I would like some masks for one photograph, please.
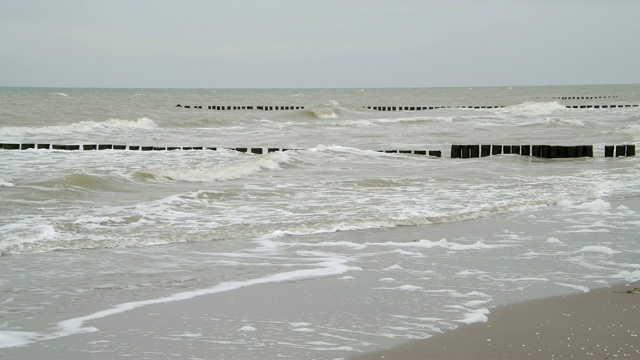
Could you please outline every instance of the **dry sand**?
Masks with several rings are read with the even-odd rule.
[[[491,311],[488,322],[464,325],[450,332],[439,334],[425,340],[413,342],[394,348],[354,358],[359,360],[370,359],[400,360],[419,359],[611,359],[640,359],[640,293],[628,294],[627,289],[640,287],[640,282],[599,289],[586,293],[530,301],[497,308]]]

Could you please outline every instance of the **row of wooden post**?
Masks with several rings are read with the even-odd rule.
[[[543,158],[568,158],[593,157],[593,145],[560,146],[558,145],[451,145],[451,158],[473,158],[484,157],[492,155],[509,154],[513,154]],[[626,156],[635,156],[635,145],[631,144],[625,145],[605,146],[605,157],[613,157],[615,152],[615,157]]]
[[[246,147],[234,147],[230,148],[210,147],[187,147],[165,146],[149,146],[127,145],[101,144],[86,144],[82,145],[78,144],[72,145],[48,144],[24,143],[0,143],[0,149],[11,150],[24,150],[35,149],[58,150],[68,150],[72,151],[81,150],[120,150],[143,151],[163,151],[186,150],[232,150],[245,153],[260,154],[282,151],[299,150],[291,148],[280,148],[270,147],[266,148]],[[441,150],[375,150],[378,152],[404,154],[426,155],[437,157],[441,157]]]
[[[305,108],[304,106],[242,106],[220,105],[208,105],[206,109],[213,110],[263,110],[267,111],[280,110],[301,110]],[[177,104],[176,107],[189,108],[199,109],[203,109],[203,105],[193,105],[195,106]]]
[[[503,108],[506,106],[363,106],[363,108],[378,111],[417,111],[426,110],[449,109],[492,109]],[[303,106],[241,106],[219,105],[210,105],[205,107],[211,110],[263,110],[267,111],[280,110],[301,110],[306,108]],[[624,104],[596,105],[591,104],[587,105],[565,105],[564,108],[575,109],[605,109],[639,107],[640,105],[636,104]],[[175,107],[188,108],[203,109],[203,105],[183,105],[179,104]]]
[[[453,144],[451,148],[451,158],[471,158],[486,157],[491,155],[514,154],[544,158],[564,158],[593,157],[593,145],[562,146],[558,145],[461,145]],[[296,150],[289,148],[261,148],[239,147],[229,148],[207,147],[147,146],[131,145],[103,144],[79,144],[69,145],[30,143],[0,143],[0,149],[9,150],[24,150],[35,149],[58,150],[129,150],[133,151],[194,150],[220,150],[225,149],[248,153],[259,154],[281,151]],[[614,157],[635,156],[635,144],[625,144],[621,145],[605,145],[605,157]],[[375,150],[379,152],[390,153],[425,155],[440,157],[442,152],[438,150]]]
[[[593,99],[614,98],[616,98],[619,96],[554,96],[556,97],[551,97],[552,99],[569,100],[574,100]]]

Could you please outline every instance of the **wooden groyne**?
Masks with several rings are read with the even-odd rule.
[[[0,143],[0,149],[9,150],[28,150],[32,149],[49,150],[84,151],[107,150],[151,151],[166,151],[189,150],[209,150],[213,151],[220,150],[230,150],[244,153],[259,154],[299,150],[304,150],[302,149],[273,147],[219,147],[197,146],[151,146],[129,145],[107,144],[74,144],[70,145],[31,143]],[[441,157],[442,152],[438,150],[408,149],[387,149],[383,150],[374,150],[378,152],[402,154],[410,154],[437,157]]]
[[[561,158],[571,158],[594,157],[594,145],[512,145],[478,144],[464,145],[452,144],[451,149],[451,158],[477,158],[495,155],[512,154],[550,159]],[[38,143],[0,143],[0,149],[7,150],[52,150],[75,151],[123,150],[134,151],[165,151],[188,150],[231,150],[245,153],[260,154],[298,150],[305,150],[303,149],[273,147],[222,147],[200,146],[161,146],[139,145],[105,144],[60,144]],[[620,145],[606,145],[604,149],[604,157],[627,157],[636,155],[636,144],[622,144]],[[442,157],[442,150],[410,149],[384,149],[382,150],[372,150],[378,152],[400,154],[410,154],[437,157]]]
[[[455,144],[451,146],[451,158],[474,158],[485,157],[493,155],[510,154],[514,154],[524,156],[529,156],[548,159],[563,158],[571,158],[594,157],[593,145],[573,145],[569,146],[555,145],[457,145]],[[623,144],[625,145],[605,146],[604,157],[613,157],[615,152],[615,157],[635,156],[635,144]]]
[[[380,111],[418,111],[427,110],[450,109],[498,109],[507,107],[502,105],[491,105],[489,106],[364,106],[365,109]],[[618,104],[604,105],[586,104],[584,105],[562,105],[568,109],[607,109],[622,108],[639,107],[639,104]]]
[[[306,106],[301,106],[263,105],[259,106],[235,105],[185,105],[177,104],[175,107],[187,109],[205,109],[221,111],[246,110],[276,111],[299,110],[304,110]],[[364,106],[361,108],[377,111],[419,111],[445,109],[496,109],[505,108],[505,105],[459,106],[379,106]],[[639,104],[584,104],[582,105],[562,105],[568,109],[607,109],[622,108],[639,107]]]
[[[564,100],[582,100],[599,99],[603,99],[616,98],[619,96],[610,95],[606,95],[604,96],[554,96],[550,97],[553,99]]]
[[[288,110],[302,110],[306,108],[303,106],[289,106],[275,105],[277,106],[269,105],[254,106],[240,105],[208,105],[204,106],[200,105],[185,105],[177,104],[175,107],[199,109],[220,110],[218,111],[233,110],[261,110],[265,111]]]

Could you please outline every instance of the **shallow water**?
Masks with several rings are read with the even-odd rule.
[[[0,346],[7,347],[5,355],[18,354],[16,345],[47,346],[97,327],[92,336],[109,333],[99,326],[128,313],[153,312],[154,307],[207,298],[236,309],[219,322],[174,321],[166,332],[149,330],[142,336],[150,347],[162,347],[162,339],[182,329],[196,345],[214,345],[227,357],[289,356],[311,358],[333,358],[443,331],[464,323],[485,320],[491,306],[588,289],[640,278],[637,243],[640,184],[638,157],[603,158],[604,145],[636,144],[640,135],[640,108],[568,109],[564,105],[588,103],[638,104],[638,86],[621,86],[449,89],[142,90],[93,89],[0,89],[0,143],[99,144],[288,148],[297,150],[256,155],[229,150],[129,151],[0,150],[0,233],[2,312]],[[546,160],[509,154],[476,159],[449,159],[450,144],[594,144],[594,158]],[[287,306],[275,311],[262,311],[261,299],[250,299],[245,305],[253,311],[236,314],[240,293],[272,288],[267,299]],[[362,109],[367,106],[506,106],[498,109],[449,109],[386,112]],[[205,109],[211,105],[305,105],[305,110],[267,111]],[[443,157],[381,153],[386,149],[442,150]],[[558,100],[553,97],[571,95],[616,97],[585,100]],[[176,104],[204,105],[204,109],[175,108]],[[305,290],[314,293],[313,301],[304,296]],[[121,353],[135,351],[122,344]],[[117,351],[106,342],[103,349]]]

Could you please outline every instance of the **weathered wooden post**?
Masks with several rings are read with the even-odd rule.
[[[486,157],[491,155],[491,145],[481,145],[481,157]]]
[[[476,158],[480,157],[480,145],[470,145],[470,157],[472,158]]]
[[[461,158],[469,158],[470,152],[470,146],[468,145],[462,145],[461,148]]]
[[[461,158],[462,152],[462,150],[461,145],[452,145],[451,148],[451,158]]]
[[[605,157],[613,157],[614,153],[614,146],[605,146]]]

